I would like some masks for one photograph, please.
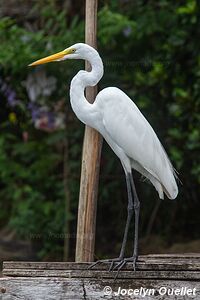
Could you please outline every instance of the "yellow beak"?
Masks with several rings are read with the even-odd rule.
[[[34,66],[43,64],[55,61],[61,59],[66,55],[71,53],[73,51],[70,49],[66,49],[62,51],[52,55],[46,57],[38,60],[28,65],[29,66]]]

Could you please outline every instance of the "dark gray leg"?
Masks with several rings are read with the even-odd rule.
[[[126,245],[128,236],[128,232],[129,230],[130,224],[133,214],[133,208],[134,208],[132,195],[131,186],[131,182],[129,174],[126,174],[126,181],[127,189],[128,199],[127,214],[127,218],[126,223],[123,240],[119,257],[115,259],[113,259],[110,266],[109,271],[111,271],[113,267],[115,262],[119,262],[123,261],[125,250]]]
[[[138,198],[135,186],[133,179],[132,174],[130,174],[130,180],[133,193],[134,201],[135,220],[135,225],[134,242],[134,247],[133,256],[137,258],[136,259],[137,261],[138,253],[138,239],[139,223],[140,204],[140,202]]]
[[[131,190],[131,183],[129,174],[126,174],[126,181],[127,187],[128,199],[127,214],[128,212],[127,219],[124,234],[122,245],[119,257],[121,259],[125,258],[124,257],[125,249],[127,241],[128,233],[129,228],[130,224],[133,214],[133,200]]]
[[[118,270],[116,277],[117,277],[119,270],[128,262],[132,262],[133,264],[134,272],[136,269],[136,263],[138,256],[138,237],[139,221],[140,203],[138,198],[135,186],[132,175],[132,173],[129,173],[128,176],[129,176],[129,180],[131,184],[131,188],[133,195],[134,201],[133,208],[134,206],[135,218],[135,224],[134,241],[134,245],[133,256],[128,258],[125,258],[114,267],[113,270]]]

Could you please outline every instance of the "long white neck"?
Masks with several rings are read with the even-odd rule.
[[[93,86],[97,84],[103,75],[103,64],[101,59],[97,51],[94,49],[88,46],[89,47],[89,51],[87,53],[84,58],[90,63],[92,68],[90,72],[84,71],[83,70],[78,72],[76,76],[72,79],[70,89],[70,100],[72,108],[78,118],[84,123],[88,125],[93,127],[93,125],[92,121],[94,118],[95,109],[94,105],[89,103],[85,97],[84,92],[85,88],[88,86]]]

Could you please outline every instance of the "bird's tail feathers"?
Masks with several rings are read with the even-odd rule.
[[[165,178],[163,178],[162,183],[163,189],[165,193],[169,199],[174,199],[176,198],[178,194],[178,190],[177,183],[176,181],[180,181],[177,170],[174,168],[164,148],[162,144],[160,142],[160,145],[163,151],[164,156],[163,157],[166,161],[166,166],[167,164],[166,170],[168,176],[165,176]],[[164,179],[167,178],[167,181]]]
[[[183,184],[183,183],[179,177],[179,175],[178,177],[179,173],[173,166],[173,174],[176,180],[177,182],[178,180],[178,184],[179,182],[182,186]]]
[[[177,183],[178,177],[174,171],[174,168],[172,167],[173,169],[170,168],[168,171],[168,176],[166,176],[167,180],[163,180],[162,185],[163,185],[163,189],[165,193],[169,199],[175,199],[177,197],[178,193],[178,188]]]

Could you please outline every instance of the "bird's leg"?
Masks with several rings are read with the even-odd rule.
[[[119,262],[123,261],[125,250],[126,245],[127,241],[128,233],[130,225],[131,220],[133,215],[133,206],[134,208],[132,195],[131,188],[131,183],[129,174],[126,173],[126,179],[127,189],[128,199],[127,214],[127,218],[126,223],[123,240],[119,257],[115,259],[113,259],[112,263],[111,261],[111,265],[109,270],[112,270],[113,267],[115,262]]]
[[[139,222],[140,206],[140,202],[138,198],[135,186],[133,179],[132,173],[131,172],[130,177],[131,185],[134,197],[134,202],[135,220],[135,225],[134,242],[134,249],[133,254],[134,260],[133,265],[135,271],[135,266],[138,256],[138,240]]]
[[[128,262],[133,262],[133,267],[135,272],[136,268],[136,263],[138,256],[138,236],[139,218],[140,206],[140,202],[138,198],[135,186],[132,175],[132,173],[130,173],[128,174],[130,179],[131,187],[133,193],[134,199],[134,204],[133,204],[135,215],[135,224],[134,241],[134,245],[133,256],[129,258],[126,258],[124,259],[115,266],[113,270],[118,269],[118,271]]]
[[[127,214],[128,212],[127,219],[124,234],[122,245],[119,257],[120,259],[124,258],[125,249],[127,241],[128,233],[129,228],[130,224],[133,214],[133,200],[131,190],[131,182],[129,176],[129,174],[126,174],[126,181],[127,187],[128,199]]]
[[[110,271],[111,271],[113,267],[115,262],[122,262],[124,257],[125,249],[127,241],[128,233],[129,228],[130,224],[133,214],[133,208],[134,208],[132,195],[131,186],[131,182],[129,174],[126,173],[126,181],[128,197],[127,216],[126,224],[124,233],[123,240],[120,252],[120,254],[118,258],[103,260],[99,260],[92,264],[89,268],[92,268],[99,263],[111,263],[109,270]]]

